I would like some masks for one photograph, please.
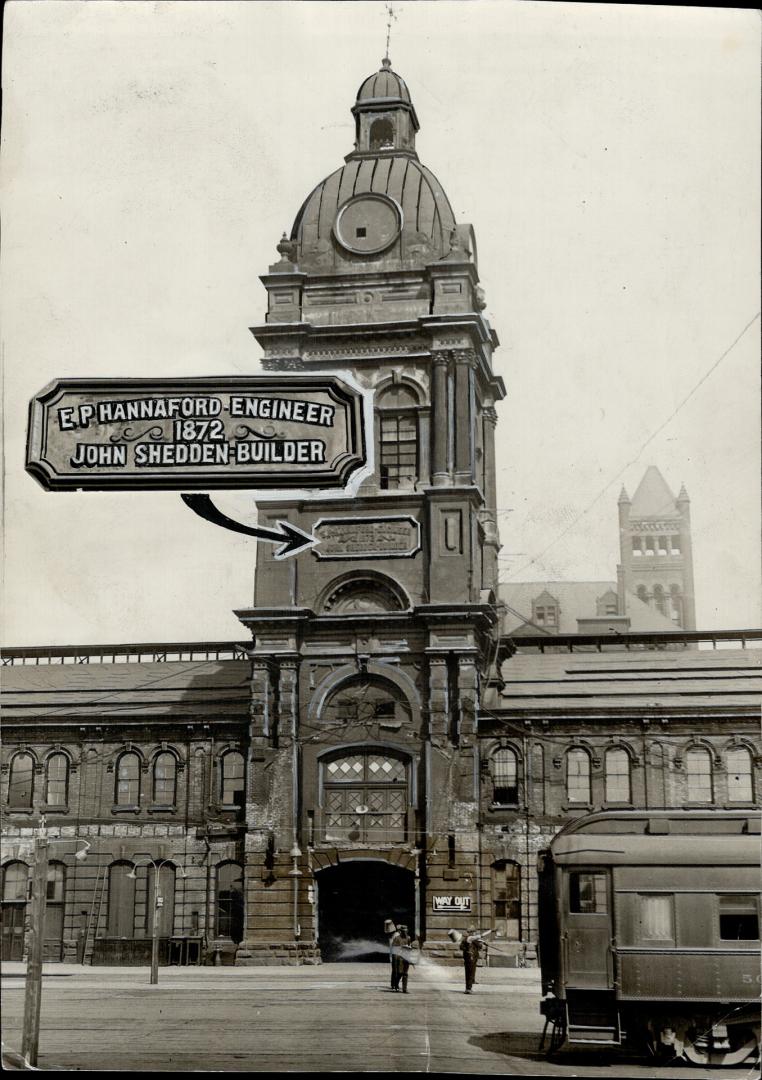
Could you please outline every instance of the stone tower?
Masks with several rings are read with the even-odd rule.
[[[689,497],[683,485],[676,499],[657,467],[652,465],[648,467],[631,501],[624,487],[618,499],[620,542],[619,582],[621,591],[632,593],[674,621],[676,626],[688,630],[696,629]]]
[[[478,766],[475,732],[481,685],[495,652],[498,537],[495,511],[494,404],[505,395],[502,380],[491,371],[497,337],[484,317],[473,229],[457,222],[439,181],[420,161],[415,147],[419,123],[407,86],[387,61],[361,84],[353,109],[357,141],[343,164],[310,192],[278,249],[280,258],[262,278],[269,299],[266,322],[253,328],[267,371],[349,372],[374,395],[375,470],[352,499],[284,500],[259,505],[261,525],[283,518],[318,537],[320,545],[291,559],[277,561],[265,544],[258,547],[254,607],[236,613],[252,634],[252,693],[245,850],[246,930],[237,954],[240,964],[340,956],[349,939],[382,940],[384,918],[405,922],[432,947],[448,950],[447,929],[473,919],[478,901]],[[434,896],[468,893],[461,915],[437,911]]]

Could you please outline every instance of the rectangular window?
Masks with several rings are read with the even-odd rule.
[[[721,940],[759,940],[759,917],[757,896],[751,895],[726,895],[719,897],[719,927]]]
[[[587,872],[572,872],[569,876],[569,912],[574,913],[594,913],[598,914],[607,912],[607,882],[605,873]]]
[[[380,417],[380,485],[382,489],[391,489],[413,485],[417,477],[417,464],[418,456],[416,419],[414,415],[394,414]]]
[[[673,896],[666,894],[664,895],[639,895],[640,939],[646,941],[652,940],[659,941],[674,941],[674,933]]]

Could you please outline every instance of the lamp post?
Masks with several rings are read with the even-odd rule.
[[[27,958],[21,1052],[29,1066],[36,1067],[38,1054],[41,1001],[41,987],[46,911],[49,844],[59,842],[72,843],[72,838],[48,838],[44,816],[40,823],[39,833],[34,837],[33,854],[33,871],[31,884],[29,940]],[[91,845],[88,841],[78,840],[86,846],[75,852],[75,858],[81,861],[85,858]]]
[[[153,866],[154,870],[153,881],[152,910],[152,935],[150,985],[158,985],[158,947],[159,943],[158,930],[158,922],[159,910],[163,905],[163,898],[160,893],[159,886],[159,875],[162,867],[171,863],[169,859],[156,860],[149,857],[134,864],[132,871],[125,876],[136,881],[137,876],[136,871],[138,866],[142,864]],[[177,867],[177,873],[184,879],[185,873],[182,867]]]

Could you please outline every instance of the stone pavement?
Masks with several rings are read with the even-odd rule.
[[[159,968],[159,985],[150,986],[148,968],[96,968],[66,965],[45,965],[43,981],[39,1065],[43,1070],[331,1072],[426,1072],[519,1075],[652,1076],[651,1066],[619,1057],[564,1055],[560,1061],[547,1062],[538,1047],[543,1020],[539,1012],[540,978],[538,969],[480,969],[474,994],[464,995],[462,969],[427,962],[411,971],[408,995],[390,991],[388,965],[343,963],[300,967],[220,968]],[[2,970],[3,1042],[12,1049],[19,1048],[23,1008],[24,970],[21,964],[4,964]],[[677,1066],[659,1069],[661,1077],[705,1076],[705,1070]],[[723,1070],[723,1080],[738,1080],[745,1070]]]

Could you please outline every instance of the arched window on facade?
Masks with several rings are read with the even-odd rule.
[[[687,800],[691,803],[713,803],[713,783],[711,755],[707,749],[701,748],[694,748],[687,751],[685,758],[685,764],[687,780]]]
[[[584,749],[574,748],[566,752],[567,797],[570,804],[590,805],[591,800],[590,757]]]
[[[665,615],[667,614],[665,593],[662,585],[656,584],[653,589],[654,602],[656,608],[661,614]]]
[[[754,801],[752,755],[746,747],[737,747],[728,751],[726,756],[728,793],[728,802],[750,803]]]
[[[633,556],[638,557],[642,557],[643,552],[642,547],[641,538],[638,536],[634,536],[631,538],[632,552]]]
[[[670,539],[670,551],[671,555],[681,555],[681,550],[680,539],[679,535],[672,535]]]
[[[130,876],[133,872],[132,864],[125,861],[117,861],[109,866],[108,891],[108,908],[107,937],[132,939],[135,934],[135,894],[136,879]]]
[[[119,757],[116,770],[115,805],[122,807],[138,807],[140,802],[140,783],[141,761],[137,753],[129,751]]]
[[[8,796],[8,806],[12,809],[31,809],[33,804],[34,766],[34,760],[30,753],[22,752],[14,755],[10,762]]]
[[[243,807],[245,799],[245,761],[243,756],[239,751],[231,750],[225,752],[220,759],[220,797],[222,806],[227,809]]]
[[[173,753],[166,751],[156,755],[153,767],[153,782],[152,801],[155,806],[173,807],[176,802],[176,785],[177,761]]]
[[[233,862],[220,863],[217,869],[217,879],[215,931],[215,937],[239,943],[243,938],[243,875],[241,865]]]
[[[65,914],[65,886],[66,874],[65,865],[58,861],[51,861],[48,866],[46,894],[45,923],[45,940],[44,944],[45,958],[49,960],[61,961],[63,957],[64,918]]]
[[[605,755],[605,797],[607,803],[631,803],[631,797],[630,756],[624,748],[610,748]]]
[[[492,864],[492,894],[493,898],[492,913],[492,927],[494,939],[517,941],[521,940],[521,887],[520,868],[517,863],[506,860],[500,860]]]
[[[403,757],[390,751],[370,749],[331,757],[321,763],[324,823],[324,839],[328,841],[348,840],[376,844],[402,842],[406,841],[408,828],[408,765]]]
[[[379,481],[381,489],[413,488],[418,478],[418,435],[417,398],[410,389],[401,384],[392,384],[377,395],[376,405],[378,421],[379,461]]]
[[[646,586],[642,584],[637,587],[637,596],[644,604],[648,604],[649,602],[648,592]]]
[[[669,552],[668,548],[669,542],[669,538],[665,536],[659,536],[657,539],[657,552],[659,556],[666,556]]]
[[[23,959],[26,907],[29,889],[29,868],[24,862],[12,861],[3,866],[2,901],[2,944],[1,955],[3,961],[19,961]]]
[[[390,148],[394,148],[394,129],[390,119],[380,118],[373,122],[370,129],[370,151]]]
[[[69,761],[66,754],[59,752],[50,755],[46,762],[45,804],[49,807],[58,806],[66,806],[68,802],[68,789]]]
[[[490,770],[493,782],[493,803],[502,806],[516,806],[518,802],[518,757],[515,751],[509,748],[504,748],[496,751],[490,756]]]

